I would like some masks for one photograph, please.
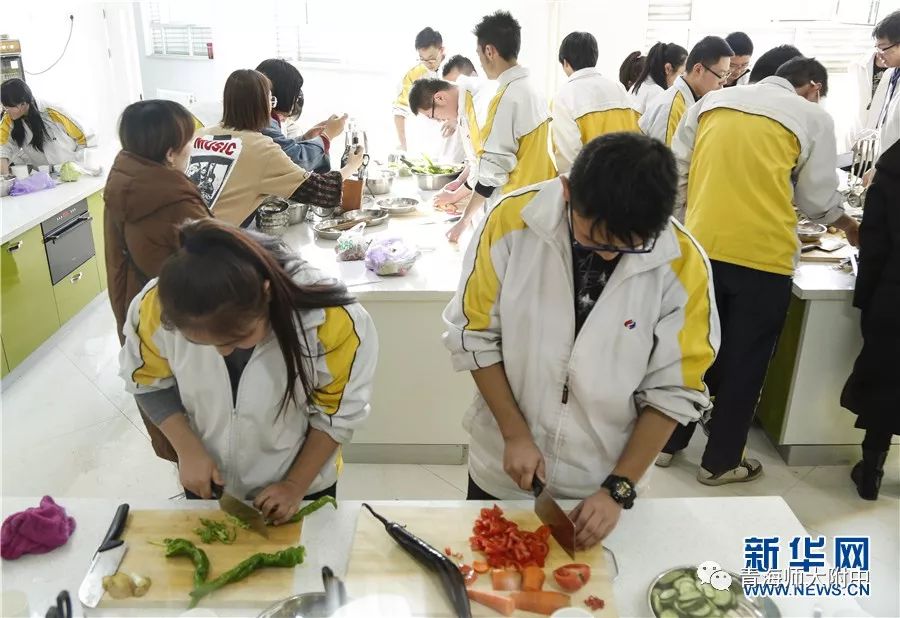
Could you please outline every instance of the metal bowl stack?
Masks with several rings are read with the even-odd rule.
[[[446,185],[460,176],[461,170],[446,174],[424,174],[413,172],[417,182],[419,189],[426,191],[434,191],[442,189]]]
[[[274,236],[280,236],[284,234],[290,222],[289,205],[288,200],[277,197],[266,197],[256,211],[256,226],[259,231],[266,234]]]

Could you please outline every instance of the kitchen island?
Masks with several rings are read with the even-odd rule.
[[[619,616],[649,616],[647,589],[656,576],[668,568],[714,560],[727,570],[739,574],[744,566],[744,536],[777,536],[785,546],[790,538],[808,534],[781,497],[639,499],[632,510],[623,513],[619,525],[605,544],[615,555],[620,573],[612,585]],[[79,525],[68,543],[50,554],[26,556],[16,561],[2,562],[3,589],[25,591],[33,616],[42,615],[62,589],[75,595],[93,553],[105,533],[118,503],[111,500],[65,499],[60,501]],[[361,502],[344,501],[336,511],[326,507],[304,520],[300,542],[308,549],[307,561],[295,570],[295,593],[322,590],[320,567],[328,564],[341,578],[346,574],[357,518],[370,516],[360,511]],[[867,613],[850,597],[782,597],[775,600],[783,616],[863,616]],[[217,509],[216,503],[192,501],[129,501],[133,509]],[[180,616],[184,610],[142,610],[136,598],[133,609],[91,610],[90,616]],[[278,599],[260,599],[257,607],[238,609],[201,609],[197,616],[251,616]],[[413,502],[371,502],[374,508],[393,506],[443,509],[466,506],[465,502],[443,501]],[[2,507],[3,517],[38,503],[38,498],[4,498]],[[500,502],[503,510],[532,509],[532,502]],[[871,544],[872,559],[889,557],[879,555],[881,544]],[[451,615],[447,613],[428,613],[432,618]],[[428,530],[412,530],[426,537]],[[471,526],[471,521],[462,521],[460,526]],[[892,594],[872,589],[872,594]],[[77,607],[76,616],[85,615]],[[567,509],[575,503],[562,503]]]

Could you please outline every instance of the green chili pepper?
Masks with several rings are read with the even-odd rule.
[[[328,496],[323,496],[306,506],[300,509],[294,516],[289,519],[287,523],[291,524],[300,522],[304,518],[328,504],[331,504],[336,510],[337,504],[335,498]]]
[[[210,544],[218,541],[224,544],[232,544],[237,537],[237,533],[234,527],[229,528],[224,522],[200,518],[201,527],[194,530],[204,544]]]
[[[244,579],[260,568],[275,567],[292,568],[302,563],[305,556],[305,548],[300,546],[284,549],[273,554],[265,553],[259,553],[251,556],[213,580],[197,586],[190,594],[191,598],[189,609],[195,607],[203,597],[230,584]]]
[[[237,517],[233,515],[227,515],[226,520],[234,526],[246,530],[250,530],[250,525],[244,521]]]
[[[186,556],[190,558],[195,567],[194,578],[194,586],[195,588],[205,583],[208,577],[210,567],[209,560],[205,552],[186,539],[180,538],[170,539],[168,538],[164,540],[165,553],[166,557]]]

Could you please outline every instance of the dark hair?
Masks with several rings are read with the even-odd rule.
[[[125,108],[120,117],[118,135],[123,150],[158,163],[163,163],[169,150],[180,151],[192,138],[195,131],[194,118],[188,110],[177,102],[161,99],[152,99],[132,103]]]
[[[414,82],[409,94],[409,106],[414,115],[418,115],[419,111],[430,108],[435,94],[439,92],[449,90],[453,85],[444,80],[435,78],[422,78]]]
[[[723,38],[715,36],[707,36],[700,40],[692,49],[687,58],[686,65],[688,72],[698,63],[706,67],[717,62],[724,57],[731,57],[735,55],[733,50]]]
[[[580,70],[584,68],[595,67],[599,56],[597,40],[593,35],[587,32],[572,32],[565,37],[560,46],[558,56],[558,60],[561,64],[567,60],[574,70]]]
[[[511,61],[517,58],[520,50],[521,42],[521,27],[517,20],[507,11],[499,10],[491,14],[484,16],[474,29],[472,33],[476,36],[478,45],[482,48],[488,45],[493,46],[504,60]]]
[[[646,57],[642,55],[640,51],[634,51],[627,56],[620,67],[619,74],[619,80],[627,90],[630,90],[637,80],[644,68],[646,61]]]
[[[302,110],[303,102],[302,88],[304,80],[300,72],[295,66],[283,59],[268,59],[263,61],[257,66],[256,70],[266,76],[271,81],[271,91],[278,101],[274,109],[295,118],[299,116]]]
[[[674,43],[657,42],[649,50],[642,70],[634,83],[632,91],[636,95],[648,76],[658,85],[664,89],[668,88],[665,71],[665,65],[670,64],[674,70],[684,65],[688,54],[686,49]]]
[[[163,326],[172,329],[198,328],[222,335],[246,334],[248,322],[266,315],[278,341],[287,370],[287,385],[281,404],[283,409],[289,401],[299,402],[294,388],[299,377],[307,404],[311,402],[314,388],[307,361],[318,351],[307,349],[307,343],[297,332],[303,329],[300,310],[343,306],[356,301],[337,279],[323,285],[299,285],[289,275],[303,265],[301,258],[279,239],[236,227],[221,221],[210,218],[185,223],[179,227],[180,249],[166,260],[159,275],[158,287]],[[264,281],[270,284],[267,292],[264,287]]]
[[[12,107],[25,103],[29,104],[29,110],[24,116],[13,121],[10,135],[15,143],[22,148],[25,138],[25,123],[30,129],[32,134],[31,145],[38,151],[43,152],[44,141],[49,137],[49,132],[41,117],[39,108],[29,86],[22,80],[18,78],[13,78],[3,82],[0,86],[0,98],[3,106]]]
[[[242,69],[232,72],[226,81],[223,96],[223,111],[222,126],[237,130],[260,131],[268,126],[270,122],[269,105],[269,98],[272,86],[269,78],[256,70]]]
[[[872,36],[875,38],[881,38],[886,39],[893,43],[900,42],[900,10],[895,10],[879,21],[873,30]]]
[[[593,229],[604,225],[606,233],[626,242],[632,242],[636,237],[645,242],[653,238],[663,230],[673,212],[677,189],[677,174],[675,161],[671,151],[662,142],[638,133],[609,133],[594,139],[585,145],[573,163],[569,178],[571,206],[576,213],[593,221]]]
[[[749,77],[749,83],[756,83],[775,74],[779,67],[790,59],[803,55],[795,46],[784,44],[771,49],[762,54],[756,61]]]
[[[455,69],[461,73],[467,75],[472,75],[476,73],[476,69],[471,60],[464,56],[460,55],[454,55],[446,62],[442,71],[442,76],[446,77],[449,73]]]
[[[800,56],[787,61],[778,68],[775,75],[786,79],[795,87],[801,87],[811,82],[815,82],[821,84],[821,96],[827,96],[828,90],[828,75],[827,70],[823,64],[814,58],[808,58]]]
[[[725,37],[725,40],[733,51],[735,56],[748,56],[752,55],[754,47],[751,39],[746,33],[737,31],[730,34]]]
[[[443,40],[441,34],[430,27],[426,27],[417,34],[415,40],[415,46],[416,50],[432,47],[441,47],[443,44]]]

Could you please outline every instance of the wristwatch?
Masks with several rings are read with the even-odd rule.
[[[634,485],[628,478],[610,474],[604,481],[601,486],[609,491],[612,498],[625,509],[630,509],[633,505],[634,501],[637,496]]]

